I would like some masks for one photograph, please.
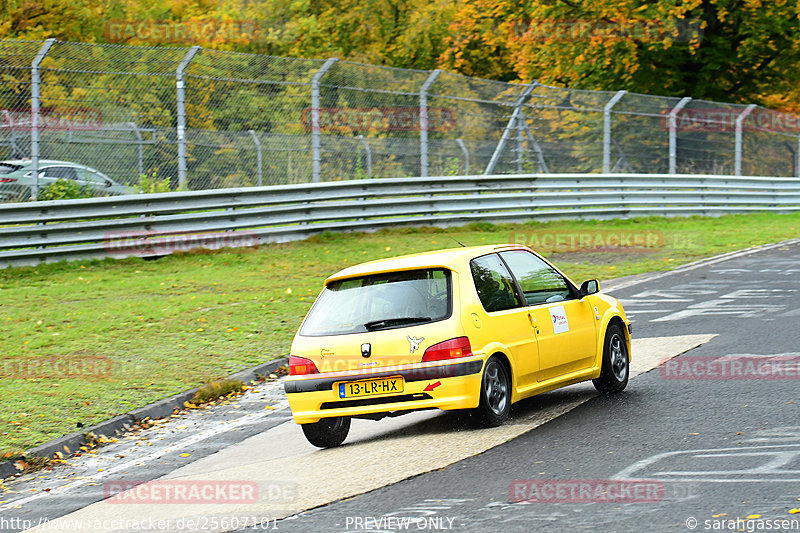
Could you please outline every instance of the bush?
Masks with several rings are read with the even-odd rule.
[[[170,192],[170,187],[171,177],[160,179],[157,176],[157,169],[153,169],[149,174],[145,173],[140,175],[138,184],[133,187],[140,194],[161,193]]]
[[[83,188],[74,181],[66,179],[58,179],[58,180],[40,189],[37,199],[41,201],[50,200],[63,200],[85,198],[91,198],[94,194],[87,188]]]

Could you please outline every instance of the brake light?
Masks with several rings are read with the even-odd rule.
[[[465,336],[452,339],[430,346],[423,354],[422,362],[453,359],[472,356],[471,346],[468,337]]]
[[[0,178],[0,183],[10,183],[15,182],[18,180],[15,178]]]
[[[289,362],[289,375],[300,375],[315,374],[320,373],[313,361],[305,358],[290,355]]]

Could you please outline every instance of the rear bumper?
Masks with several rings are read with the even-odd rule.
[[[446,364],[416,364],[370,372],[357,371],[289,377],[285,383],[285,388],[295,423],[312,423],[326,417],[369,415],[392,412],[435,408],[444,409],[464,409],[478,407],[483,358],[471,358],[464,361],[450,362]],[[396,394],[380,394],[359,398],[343,399],[339,397],[336,384],[344,382],[381,378],[397,377],[402,376],[404,380],[404,391]]]

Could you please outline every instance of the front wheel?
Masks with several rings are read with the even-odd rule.
[[[601,394],[610,394],[622,391],[626,388],[629,375],[629,358],[624,333],[618,324],[612,324],[607,329],[604,344],[602,367],[600,376],[592,382],[596,388]]]
[[[481,385],[479,406],[472,413],[472,419],[477,427],[496,427],[501,425],[508,419],[511,405],[511,392],[510,377],[505,367],[500,361],[498,357],[491,356],[484,367]]]
[[[333,417],[329,418],[324,418],[314,423],[301,424],[302,429],[307,440],[313,445],[320,448],[328,448],[340,446],[346,438],[349,432],[351,421],[350,417]]]

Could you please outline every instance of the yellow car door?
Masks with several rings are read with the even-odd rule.
[[[472,335],[482,348],[492,342],[501,342],[511,353],[515,370],[515,381],[512,385],[518,390],[532,383],[535,384],[539,369],[539,356],[536,337],[526,305],[522,302],[513,279],[506,266],[496,254],[490,254],[473,259],[470,263],[472,278],[479,299],[485,313],[479,330]]]
[[[536,329],[539,360],[538,382],[562,376],[591,367],[595,360],[596,350],[596,320],[590,304],[579,297],[577,289],[549,264],[533,253],[523,250],[514,250],[499,253],[515,277],[523,294]]]

